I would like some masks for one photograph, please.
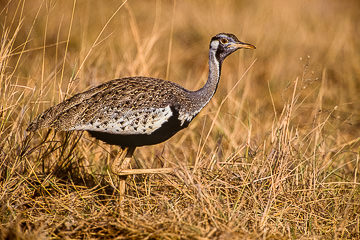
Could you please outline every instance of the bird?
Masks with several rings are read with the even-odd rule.
[[[219,33],[211,38],[209,48],[209,69],[208,78],[204,86],[195,91],[189,90],[173,82],[156,78],[139,76],[122,78],[109,81],[78,94],[46,110],[32,121],[27,128],[28,133],[44,128],[53,128],[60,131],[87,131],[91,136],[108,144],[120,146],[125,152],[125,159],[122,163],[118,162],[113,162],[113,172],[118,172],[128,166],[135,148],[147,145],[154,145],[165,141],[187,126],[209,102],[217,90],[223,62],[227,56],[240,49],[255,49],[255,45],[239,41],[235,35],[230,33]],[[125,192],[123,185],[121,192]]]

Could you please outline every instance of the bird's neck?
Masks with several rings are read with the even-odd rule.
[[[197,107],[200,108],[196,110],[200,111],[208,103],[215,93],[220,79],[222,62],[217,60],[216,53],[215,51],[210,50],[209,53],[209,72],[208,79],[204,86],[200,89],[194,92],[197,102]]]

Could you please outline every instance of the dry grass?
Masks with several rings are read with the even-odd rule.
[[[360,45],[358,39],[360,32],[359,2],[355,1],[279,1],[150,1],[130,0],[113,15],[121,1],[75,1],[9,0],[1,3],[0,88],[0,236],[5,239],[85,238],[154,239],[281,239],[360,238],[360,183],[359,179],[360,105]],[[233,32],[242,40],[255,44],[257,51],[242,51],[231,56],[224,64],[219,90],[214,98],[189,127],[165,143],[137,149],[132,167],[177,167],[175,174],[128,177],[127,199],[120,203],[106,164],[116,155],[117,150],[94,140],[84,133],[66,134],[43,130],[27,137],[25,129],[30,120],[43,110],[73,94],[110,79],[126,76],[145,75],[170,79],[190,89],[197,89],[206,81],[208,44],[210,36],[219,32]]]

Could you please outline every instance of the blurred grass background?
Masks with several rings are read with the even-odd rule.
[[[1,39],[0,60],[0,105],[1,237],[12,235],[25,238],[110,238],[119,235],[129,238],[185,238],[193,239],[266,238],[322,238],[359,238],[360,226],[359,188],[360,82],[360,45],[358,38],[360,31],[360,5],[358,1],[293,0],[255,1],[174,1],[154,0],[150,1],[128,0],[107,24],[122,1],[79,0],[75,1],[27,0],[0,2]],[[189,89],[196,90],[205,83],[207,76],[208,47],[211,36],[220,32],[232,32],[241,40],[258,46],[255,51],[239,51],[224,62],[219,89],[211,102],[187,128],[165,143],[137,149],[133,167],[153,167],[172,166],[181,168],[181,172],[168,176],[152,176],[132,177],[128,179],[129,188],[127,200],[120,204],[117,195],[108,190],[112,179],[107,173],[107,166],[117,149],[95,141],[87,135],[54,133],[42,131],[26,138],[25,127],[40,112],[74,94],[111,79],[137,75],[157,77],[173,81]],[[183,166],[196,166],[191,171]],[[236,89],[227,95],[236,83]]]

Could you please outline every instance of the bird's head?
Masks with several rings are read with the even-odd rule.
[[[239,41],[237,37],[235,35],[228,33],[220,33],[211,38],[210,45],[210,51],[216,52],[215,53],[215,55],[218,61],[221,62],[229,55],[237,50],[242,48],[249,49],[257,49],[254,45],[246,43]]]

